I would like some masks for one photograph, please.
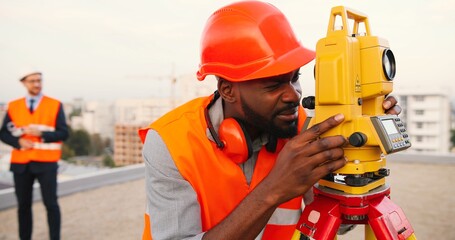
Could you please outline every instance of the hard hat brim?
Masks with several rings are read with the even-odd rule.
[[[21,74],[23,75],[19,80],[22,82],[26,78],[31,75],[38,74],[42,75],[43,74],[39,71],[28,71],[25,75]]]
[[[240,82],[275,76],[287,73],[295,70],[307,64],[315,58],[315,52],[300,45],[300,46],[277,58],[272,56],[255,61],[245,65],[236,66],[232,65],[217,63],[208,63],[201,65],[199,70],[197,73],[197,79],[201,81],[204,80],[207,75],[215,75],[233,82]],[[249,71],[249,69],[253,69],[256,71]],[[221,74],[219,73],[230,73],[228,74]]]

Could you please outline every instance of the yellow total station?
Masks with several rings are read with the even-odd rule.
[[[307,119],[306,128],[339,113],[344,113],[345,121],[339,126],[320,136],[342,135],[349,139],[349,145],[345,147],[345,155],[349,161],[344,167],[319,182],[320,185],[355,194],[361,194],[384,184],[384,177],[388,175],[384,154],[400,151],[410,147],[409,138],[399,117],[395,115],[386,115],[382,106],[385,96],[392,92],[396,66],[395,59],[387,40],[371,35],[368,18],[365,14],[341,6],[332,8],[326,37],[319,40],[316,49],[316,63],[314,72],[316,83],[316,93],[313,99],[314,117]],[[312,108],[304,105],[309,99],[303,99],[304,107]]]

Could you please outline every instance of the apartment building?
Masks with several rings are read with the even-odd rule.
[[[160,98],[158,99],[129,99],[117,100],[115,104],[116,122],[115,126],[114,149],[114,161],[117,166],[121,166],[133,164],[142,163],[142,144],[138,135],[138,131],[141,127],[145,127],[165,113],[173,107],[174,103],[170,98]]]
[[[129,165],[143,162],[142,157],[142,144],[137,133],[138,128],[145,127],[172,109],[195,97],[210,95],[216,88],[216,80],[210,77],[204,81],[197,81],[193,75],[186,75],[181,77],[170,79],[173,83],[170,93],[171,96],[160,98],[138,99],[124,99],[115,101],[115,117],[116,121],[115,126],[114,151],[114,161],[117,166]]]
[[[177,81],[176,91],[177,91],[175,95],[177,96],[176,101],[177,105],[183,104],[183,103],[195,98],[209,95],[213,93],[217,88],[217,81],[214,76],[210,75],[206,77],[206,79],[202,81],[198,81],[194,75],[195,74],[188,74],[190,75],[185,75],[178,78]]]
[[[138,164],[143,162],[142,155],[142,144],[138,135],[138,131],[141,126],[132,124],[120,124],[115,126],[114,157],[114,161],[116,166],[121,166],[134,164]]]
[[[72,104],[67,104],[66,109],[78,112],[77,116],[72,116],[70,120],[70,124],[73,129],[85,129],[88,133],[93,134],[99,134],[103,138],[114,139],[114,133],[115,115],[113,114],[114,110],[114,105],[112,102],[102,101],[84,101],[80,99],[76,99]]]
[[[449,90],[436,88],[410,88],[408,89],[402,89],[394,95],[399,98],[399,104],[403,109],[402,113],[400,116],[405,123],[406,127],[411,138],[412,146],[407,152],[422,152],[445,153],[449,152],[450,148],[451,110],[449,95]]]

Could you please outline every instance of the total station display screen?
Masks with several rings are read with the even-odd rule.
[[[382,123],[387,133],[387,134],[391,135],[389,134],[394,134],[398,133],[398,131],[393,121],[394,120],[389,119],[387,120],[383,120]]]

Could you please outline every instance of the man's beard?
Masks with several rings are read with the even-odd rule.
[[[270,119],[271,120],[267,119],[256,112],[250,107],[246,103],[242,103],[242,109],[245,113],[245,117],[244,121],[248,124],[252,126],[257,128],[263,132],[268,133],[278,138],[290,138],[296,136],[298,131],[297,126],[297,120],[288,123],[287,128],[281,128],[273,123],[273,119],[274,119],[282,112],[296,107],[299,104],[290,104],[284,108],[277,111],[273,113]]]

